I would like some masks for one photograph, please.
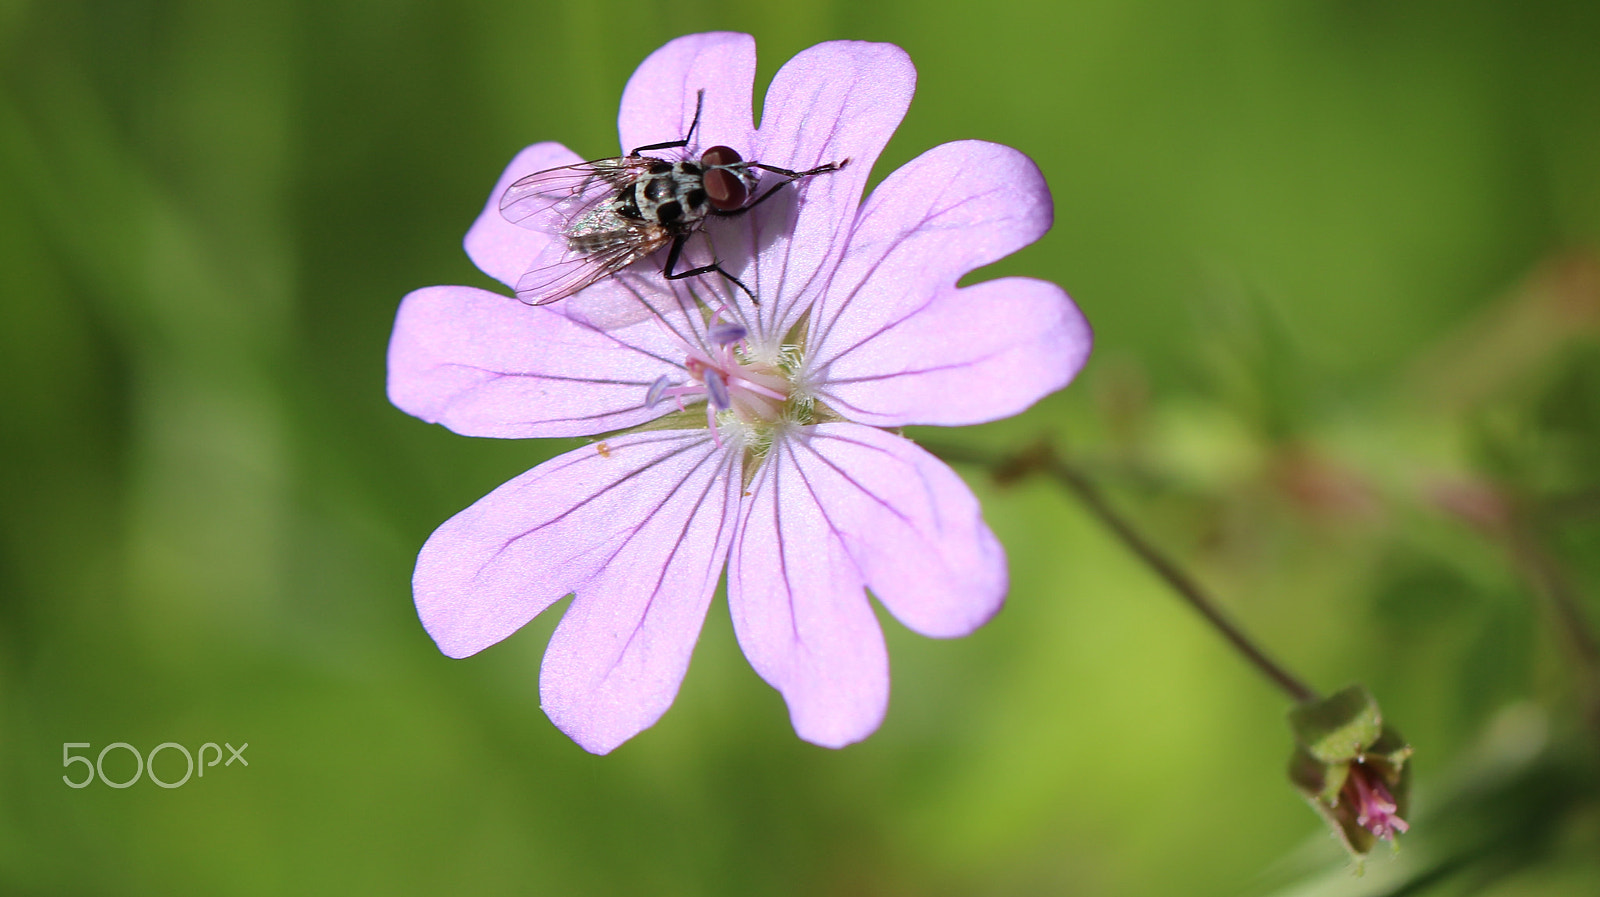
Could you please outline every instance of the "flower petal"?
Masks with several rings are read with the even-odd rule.
[[[1084,364],[1092,340],[1086,321],[1062,291],[1050,284],[1016,277],[959,290],[955,282],[969,271],[1003,257],[1042,236],[1053,220],[1049,191],[1033,162],[1009,147],[978,141],[961,141],[932,149],[886,178],[864,205],[830,290],[814,307],[806,379],[840,403],[838,410],[856,420],[877,425],[974,423],[1012,415],[1069,381]]]
[[[842,540],[802,478],[789,448],[778,442],[749,487],[730,562],[727,589],[732,620],[741,648],[757,673],[785,697],[796,733],[803,739],[827,747],[842,747],[867,737],[881,724],[888,702],[888,660],[882,632],[863,591],[863,579]]]
[[[1004,278],[961,289],[947,287],[933,294],[928,304],[862,339],[814,373],[817,397],[847,419],[874,426],[893,427],[915,424],[959,426],[1011,417],[1070,382],[1087,361],[1093,336],[1083,315],[1056,284],[1025,278]],[[842,342],[842,334],[836,329],[832,335]]]
[[[699,127],[689,150],[725,144],[743,152],[751,145],[752,121],[751,100],[756,62],[755,40],[748,34],[718,32],[683,36],[668,43],[647,57],[630,79],[623,93],[619,116],[622,152],[627,153],[639,147],[684,139],[694,118],[698,91],[705,91]]]
[[[862,590],[867,586],[902,623],[921,634],[937,637],[963,636],[984,623],[1000,608],[1007,586],[1004,551],[982,520],[977,501],[962,481],[943,463],[905,439],[848,422],[797,429],[779,440],[754,482],[731,558],[728,594],[736,631],[747,656],[760,674],[784,694],[800,737],[832,747],[862,739],[879,725],[887,702],[888,672],[881,633]]]
[[[728,267],[766,300],[758,312],[762,332],[778,338],[827,286],[826,277],[843,246],[873,164],[903,118],[915,89],[916,71],[905,51],[891,44],[835,40],[797,53],[776,75],[763,103],[761,124],[750,159],[797,172],[848,160],[845,169],[809,177],[779,191],[750,214],[713,223],[712,236],[726,261],[759,257],[755,269],[746,274]],[[762,190],[782,180],[769,173],[762,176]]]
[[[543,306],[531,307],[506,296],[468,287],[442,286],[413,291],[401,304],[388,353],[390,400],[401,410],[464,435],[515,438],[593,435],[643,423],[671,410],[664,406],[650,407],[645,403],[652,383],[663,375],[680,375],[681,350],[653,320],[605,332]]]
[[[849,159],[848,175],[829,179],[836,187],[822,191],[830,200],[852,208],[859,200],[872,166],[903,118],[915,91],[916,70],[906,52],[893,44],[856,41],[831,41],[807,48],[788,61],[776,74],[763,102],[761,122],[753,149],[763,163],[798,171]],[[845,184],[855,189],[838,189]]]
[[[1005,146],[979,141],[961,141],[936,146],[888,176],[864,203],[850,233],[848,248],[827,294],[813,307],[814,324],[809,348],[815,364],[824,364],[884,327],[906,317],[969,271],[1004,257],[1043,236],[1053,221],[1050,192],[1036,166],[1024,154]]]
[[[579,163],[584,160],[559,143],[546,142],[530,146],[518,153],[500,176],[484,208],[466,235],[464,243],[468,255],[479,269],[513,289],[533,260],[560,238],[552,234],[515,224],[505,218],[500,211],[501,198],[513,183],[535,172]]]
[[[588,750],[603,754],[657,720],[674,698],[724,563],[737,505],[739,482],[734,456],[717,448],[706,431],[663,431],[622,437],[564,454],[511,481],[443,524],[421,550],[413,582],[417,607],[424,626],[446,655],[462,658],[504,639],[562,596],[578,593],[546,652],[540,687],[545,709],[555,723]]]
[[[592,580],[577,589],[577,596],[555,632],[545,655],[541,675],[541,705],[552,721],[585,749],[604,755],[654,722],[670,707],[685,674],[707,610],[721,576],[737,514],[740,491],[738,455],[716,448],[706,431],[693,431],[670,442],[677,454],[657,462],[654,467],[616,491],[626,493],[607,503],[624,523],[600,516],[600,508],[585,514],[588,526],[601,532],[571,535],[583,542],[590,561],[602,565]],[[636,437],[613,442],[612,459],[624,462]],[[654,443],[647,448],[658,453],[663,446]]]
[[[846,546],[873,593],[902,624],[925,636],[944,638],[968,635],[998,612],[1008,587],[1004,550],[982,519],[979,503],[965,483],[944,462],[904,438],[873,428],[840,422],[811,427],[809,438],[792,440],[792,450],[803,478]]]

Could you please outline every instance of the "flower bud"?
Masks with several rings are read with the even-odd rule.
[[[1396,731],[1384,724],[1376,701],[1364,687],[1355,684],[1329,697],[1303,703],[1289,712],[1289,722],[1297,743],[1287,768],[1292,783],[1323,817],[1355,858],[1362,859],[1380,840],[1393,841],[1397,833],[1405,832],[1410,827],[1402,817],[1408,812],[1410,770],[1404,765],[1413,750]]]

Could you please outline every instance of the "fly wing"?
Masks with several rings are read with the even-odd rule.
[[[619,191],[637,179],[648,167],[651,160],[641,157],[620,157],[590,161],[536,172],[513,183],[500,198],[500,211],[508,221],[527,228],[553,234],[565,234],[572,224],[592,214],[602,204],[616,197]]]
[[[543,305],[569,297],[602,279],[653,253],[671,240],[670,234],[661,230],[628,225],[613,231],[587,233],[581,240],[565,241],[537,259],[516,285],[517,298],[530,305]]]

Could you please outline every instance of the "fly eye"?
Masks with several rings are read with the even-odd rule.
[[[724,168],[711,168],[706,171],[703,178],[703,186],[712,206],[719,211],[732,211],[742,207],[748,195],[747,187],[735,174]]]
[[[701,162],[707,166],[730,166],[742,163],[742,158],[736,150],[726,146],[719,145],[708,148],[701,156]]]

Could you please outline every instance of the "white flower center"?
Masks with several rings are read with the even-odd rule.
[[[815,403],[795,381],[801,355],[799,346],[783,346],[775,352],[759,354],[753,350],[744,326],[726,322],[712,322],[706,333],[708,346],[685,345],[683,368],[689,379],[675,384],[665,375],[651,385],[646,401],[650,406],[664,399],[675,399],[680,409],[703,399],[706,405],[707,424],[720,444],[727,430],[739,435],[741,444],[758,456],[764,455],[776,432],[787,424],[813,424]]]

